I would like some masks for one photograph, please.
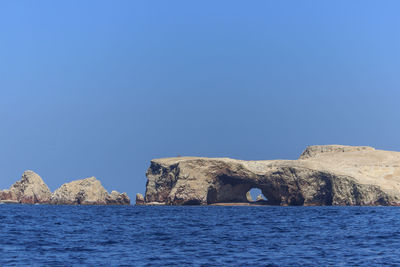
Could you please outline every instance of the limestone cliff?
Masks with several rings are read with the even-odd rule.
[[[266,203],[272,205],[400,205],[400,152],[395,152],[376,150],[371,147],[361,147],[328,145],[326,146],[310,146],[303,152],[298,160],[243,161],[226,158],[212,158],[184,157],[157,159],[153,160],[146,174],[148,179],[146,189],[144,204],[150,204],[154,203],[172,205],[202,205],[233,202],[249,202],[246,194],[252,188],[259,188],[267,199]]]

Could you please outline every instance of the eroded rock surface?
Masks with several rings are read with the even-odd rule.
[[[145,202],[144,198],[142,194],[138,193],[137,195],[136,193],[136,205],[141,205],[145,204]]]
[[[110,195],[109,194],[106,198],[106,204],[109,205],[130,205],[130,199],[127,195],[126,193],[120,193],[116,191],[113,190]]]
[[[49,203],[51,196],[51,192],[48,187],[43,181],[39,175],[32,171],[28,170],[23,173],[22,178],[11,186],[9,190],[0,191],[0,200],[3,202],[9,202],[29,204],[44,203]]]
[[[116,205],[129,205],[130,201],[128,196],[125,193],[121,194],[115,191],[113,191],[110,196],[101,183],[101,182],[94,177],[90,177],[85,179],[73,181],[69,183],[63,184],[59,189],[55,190],[51,198],[51,204],[78,205],[78,204],[85,205],[107,205],[111,204]]]
[[[243,161],[226,158],[212,158],[184,157],[157,159],[153,160],[146,174],[148,179],[146,187],[145,203],[162,203],[168,205],[203,205],[219,203],[240,203],[248,202],[247,192],[252,188],[259,188],[267,199],[267,203],[271,205],[400,205],[400,152],[396,152],[377,150],[371,147],[362,147],[331,145],[325,146],[310,146],[303,152],[298,160]]]
[[[52,194],[48,187],[39,175],[32,171],[25,171],[23,174],[21,179],[11,186],[9,190],[0,191],[0,203],[46,204],[67,204],[104,205],[130,205],[130,200],[126,193],[121,194],[116,191],[112,191],[110,195],[95,177],[88,178],[71,182],[63,185]]]

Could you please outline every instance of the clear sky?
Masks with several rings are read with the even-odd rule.
[[[133,200],[136,192],[145,193],[145,172],[152,158],[182,156],[228,157],[250,160],[267,159],[296,159],[307,145],[324,144],[369,145],[380,149],[400,151],[400,1],[235,1],[231,0],[187,1],[98,1],[0,1],[0,188],[7,188],[19,178],[24,170],[31,169],[39,173],[53,191],[64,182],[96,175],[108,190],[126,191]]]

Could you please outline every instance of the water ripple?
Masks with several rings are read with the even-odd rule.
[[[400,209],[396,207],[178,207],[88,206],[0,205],[0,265],[24,266],[28,265],[45,266],[69,266],[73,265],[108,266],[231,266],[247,265],[256,266],[274,266],[367,265],[400,265],[400,259],[398,249],[400,242],[400,232],[397,227],[400,223]]]

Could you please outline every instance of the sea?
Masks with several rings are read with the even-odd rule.
[[[400,265],[400,207],[288,207],[264,206],[224,207],[216,206],[82,206],[19,205],[0,205],[0,266],[363,266]]]

